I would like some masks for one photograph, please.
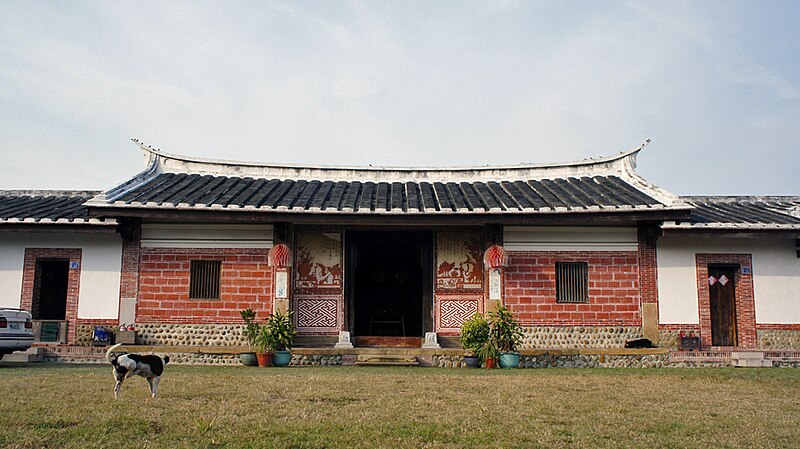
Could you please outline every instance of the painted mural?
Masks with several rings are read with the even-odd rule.
[[[482,289],[483,274],[482,263],[482,239],[480,234],[442,232],[437,234],[437,267],[436,284],[437,290],[459,290]]]
[[[342,241],[340,233],[310,233],[308,234],[299,234],[297,238],[295,282],[296,288],[307,290],[330,289],[342,289]]]

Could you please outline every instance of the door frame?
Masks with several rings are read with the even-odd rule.
[[[752,258],[750,254],[721,254],[697,253],[695,257],[696,262],[698,310],[702,347],[707,348],[713,348],[712,335],[710,296],[708,280],[709,274],[709,266],[717,266],[734,267],[735,317],[737,336],[736,348],[745,349],[753,349],[757,347],[757,339],[753,283],[753,274]]]
[[[415,229],[372,228],[366,229],[362,228],[344,229],[344,303],[345,325],[353,337],[362,336],[355,334],[355,298],[356,294],[355,275],[356,255],[354,234],[366,233],[395,232],[403,233],[408,232],[426,234],[421,246],[423,259],[422,278],[422,293],[421,297],[422,305],[421,309],[422,313],[422,337],[427,332],[433,331],[434,273],[434,231],[430,229]]]

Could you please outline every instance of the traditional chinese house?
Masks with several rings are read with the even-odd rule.
[[[69,343],[81,343],[94,324],[136,323],[140,344],[228,346],[241,344],[239,311],[250,306],[262,317],[274,310],[293,309],[301,346],[331,349],[351,343],[358,347],[456,346],[460,324],[472,314],[507,304],[525,328],[524,349],[620,349],[627,340],[645,337],[677,350],[679,332],[698,334],[705,349],[800,349],[800,263],[796,240],[800,235],[798,197],[679,197],[650,183],[635,172],[636,157],[644,146],[609,157],[559,164],[456,168],[309,167],[209,160],[166,153],[136,142],[145,154],[146,169],[126,182],[103,192],[68,195],[79,209],[80,221],[61,216],[56,194],[49,205],[34,205],[47,196],[7,190],[0,197],[0,244],[17,249],[2,262],[11,269],[2,281],[4,290],[22,289],[13,305],[38,308],[47,263],[67,260],[67,313],[57,315],[72,324],[65,336]],[[103,257],[118,258],[105,266],[103,290],[86,284],[96,279],[86,274],[95,239],[112,242]],[[533,352],[527,362],[538,363]]]

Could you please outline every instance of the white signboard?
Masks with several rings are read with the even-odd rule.
[[[497,268],[489,270],[489,300],[501,300],[501,269]]]
[[[277,271],[275,277],[275,295],[276,299],[288,299],[288,275],[286,271]]]

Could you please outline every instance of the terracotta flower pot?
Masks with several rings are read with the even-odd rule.
[[[260,367],[267,367],[272,366],[273,353],[257,353],[258,365]]]
[[[487,358],[485,361],[485,367],[486,369],[490,369],[495,368],[497,359],[493,358]]]

